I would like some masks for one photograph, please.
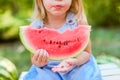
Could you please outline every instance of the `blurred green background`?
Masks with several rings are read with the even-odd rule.
[[[99,64],[104,63],[113,62],[119,65],[120,63],[120,0],[83,0],[86,14],[88,19],[89,24],[92,25],[91,37],[92,45],[92,49],[93,53],[95,56],[98,63]],[[25,49],[19,40],[19,37],[18,32],[19,34],[18,28],[23,25],[27,25],[30,24],[30,19],[32,14],[33,6],[33,1],[31,0],[0,0],[0,56],[6,57],[7,58],[12,62],[14,63],[17,69],[18,73],[18,75],[23,71],[27,70],[30,68],[31,64],[30,56],[29,52]]]

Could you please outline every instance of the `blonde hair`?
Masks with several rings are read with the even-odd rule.
[[[78,24],[87,24],[87,20],[85,15],[84,10],[82,3],[82,0],[72,0],[72,3],[70,9],[69,8],[68,13],[71,12],[75,14],[76,14],[75,18]],[[42,0],[33,0],[35,1],[34,4],[35,2],[34,6],[34,10],[32,18],[33,20],[38,19],[42,20],[46,22],[45,18],[46,19],[47,19],[47,15],[44,7],[43,4]]]

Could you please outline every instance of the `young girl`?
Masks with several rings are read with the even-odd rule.
[[[69,58],[61,61],[49,60],[49,54],[46,50],[42,49],[37,50],[35,54],[31,56],[31,58],[33,65],[24,78],[24,80],[102,80],[101,77],[101,75],[96,62],[92,54],[90,40],[86,47],[83,52],[83,53],[75,58]],[[85,16],[81,0],[34,0],[35,2],[35,8],[33,17],[33,21],[31,25],[32,26],[37,28],[41,28],[46,27],[51,29],[55,29],[61,32],[66,30],[69,29],[73,29],[79,25],[87,25],[87,21]]]

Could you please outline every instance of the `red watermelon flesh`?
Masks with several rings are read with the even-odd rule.
[[[88,41],[89,41],[90,33],[90,28],[92,28],[88,25],[79,25],[79,26],[73,29],[69,29],[63,32],[59,32],[56,30],[55,29],[43,28],[37,29],[39,28],[34,28],[30,26],[22,26],[20,29],[20,38],[23,44],[31,53],[36,53],[34,52],[38,49],[44,49],[49,53],[50,59],[60,60],[63,59],[70,57],[75,57],[82,52],[87,45]]]

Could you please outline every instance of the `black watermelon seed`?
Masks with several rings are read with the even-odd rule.
[[[41,33],[41,31],[38,31],[38,33]]]
[[[61,44],[61,41],[59,41],[59,44]]]
[[[68,45],[68,42],[66,42],[66,45]]]
[[[52,40],[50,40],[50,44],[52,44]]]
[[[46,41],[44,40],[43,40],[44,42]]]
[[[66,45],[66,42],[64,42],[64,45]]]
[[[58,42],[55,43],[58,44]]]
[[[61,48],[60,44],[58,47]]]

